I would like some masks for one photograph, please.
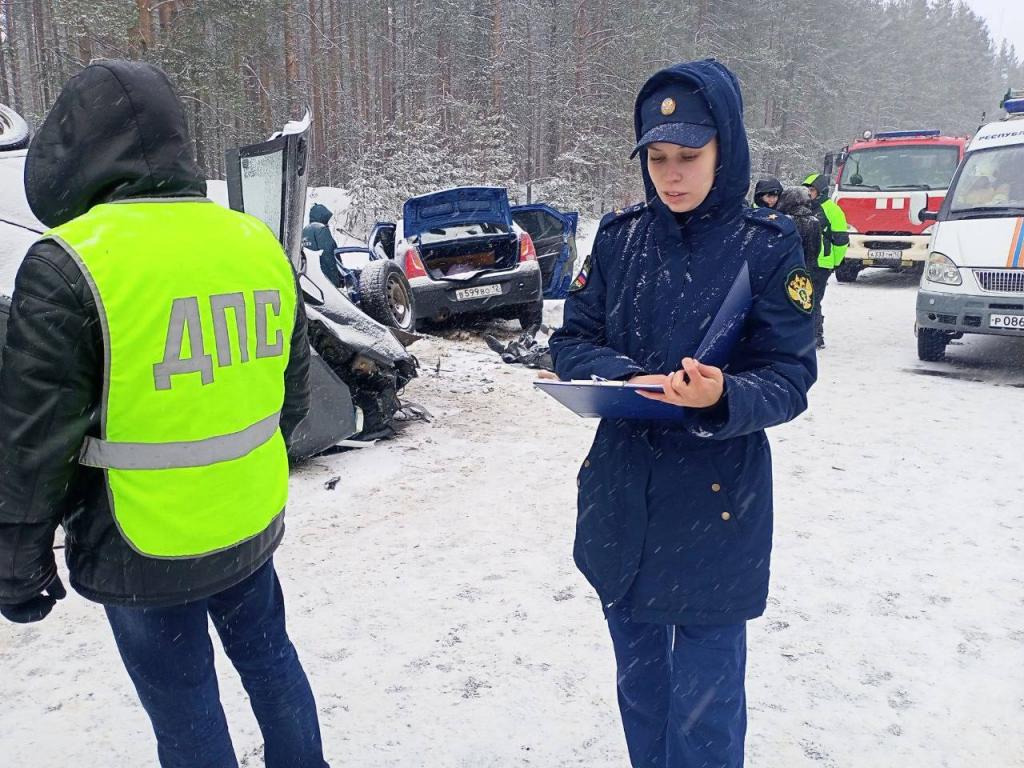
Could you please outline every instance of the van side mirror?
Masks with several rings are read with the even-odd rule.
[[[938,221],[938,212],[925,209],[921,209],[917,217],[922,221]]]

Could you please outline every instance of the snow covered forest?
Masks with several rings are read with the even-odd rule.
[[[632,141],[632,99],[646,76],[666,63],[711,55],[724,61],[742,78],[755,170],[793,180],[819,167],[824,152],[841,147],[864,130],[935,127],[949,133],[971,133],[985,112],[994,116],[1007,86],[1024,87],[1024,67],[1012,47],[996,48],[982,19],[955,0],[766,0],[754,4],[745,0],[439,0],[374,0],[0,0],[0,101],[13,105],[33,123],[41,119],[67,77],[95,57],[145,58],[167,69],[188,106],[197,155],[212,179],[221,176],[224,149],[264,138],[308,104],[314,116],[312,184],[344,187],[353,194],[352,216],[368,219],[392,214],[407,196],[454,184],[489,183],[505,185],[521,199],[529,182],[536,196],[592,214],[639,198],[635,166],[627,158]]]

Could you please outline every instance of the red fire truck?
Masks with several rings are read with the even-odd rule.
[[[922,221],[919,214],[923,210],[937,211],[942,203],[951,180],[963,156],[969,137],[942,136],[939,130],[905,130],[875,133],[865,132],[864,136],[840,152],[826,156],[826,174],[835,169],[838,182],[832,197],[846,215],[850,237],[850,244],[843,262],[835,272],[839,282],[854,282],[862,269],[870,267],[923,270],[928,257],[928,243],[932,222]]]

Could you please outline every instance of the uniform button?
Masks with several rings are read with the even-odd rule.
[[[721,489],[721,485],[717,483],[713,483],[711,486],[711,490],[716,493],[720,491]]]
[[[589,460],[585,460],[583,465],[585,468],[589,468],[590,466],[590,462]]]
[[[727,521],[731,519],[731,514],[727,511],[725,511],[721,513],[721,517],[723,521]]]

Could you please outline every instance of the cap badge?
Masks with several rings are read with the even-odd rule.
[[[676,103],[674,99],[669,97],[662,100],[660,111],[663,116],[670,116],[676,111]]]

